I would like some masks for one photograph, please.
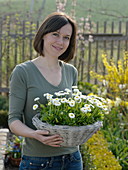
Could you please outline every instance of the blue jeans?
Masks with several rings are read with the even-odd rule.
[[[82,170],[83,168],[82,160],[81,155],[79,151],[75,152],[74,153],[60,156],[48,157],[35,157],[25,156],[25,154],[22,158],[22,160],[20,164],[20,168],[18,169],[23,170]]]

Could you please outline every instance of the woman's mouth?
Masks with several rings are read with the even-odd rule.
[[[62,47],[54,46],[53,45],[51,46],[57,50],[57,51],[61,51],[63,48]]]

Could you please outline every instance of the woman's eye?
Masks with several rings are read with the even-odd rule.
[[[53,33],[54,36],[59,36],[59,34],[57,33]]]
[[[63,37],[67,40],[69,40],[71,38],[69,37]]]

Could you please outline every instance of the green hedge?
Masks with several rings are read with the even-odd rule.
[[[92,136],[86,143],[81,146],[82,153],[83,157],[84,167],[86,170],[94,170],[92,169],[99,170],[121,170],[122,168],[118,161],[112,153],[108,148],[108,144],[103,135],[101,132],[98,132]]]
[[[0,110],[0,128],[8,128],[8,120],[7,122],[8,118],[8,111],[6,110]]]
[[[9,97],[5,96],[0,95],[0,110],[8,110],[9,105],[8,98]]]

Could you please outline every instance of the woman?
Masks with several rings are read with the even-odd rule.
[[[32,108],[34,102],[34,98],[38,96],[41,100],[41,102],[45,104],[46,100],[43,96],[43,94],[48,92],[53,93],[57,91],[63,90],[66,88],[71,89],[72,86],[77,84],[77,71],[75,67],[66,63],[74,57],[76,42],[76,24],[70,17],[63,13],[59,13],[55,12],[47,17],[42,24],[39,29],[35,37],[34,42],[34,48],[39,55],[38,57],[30,61],[27,61],[16,66],[13,71],[10,78],[10,87],[9,120],[8,120],[11,131],[16,134],[25,137],[25,142],[23,146],[23,155],[22,160],[20,166],[20,170],[34,169],[40,170],[38,169],[53,170],[82,170],[82,162],[80,153],[78,147],[60,147],[63,140],[59,135],[48,136],[48,131],[40,130],[36,130],[32,123],[32,118],[36,113]]]

